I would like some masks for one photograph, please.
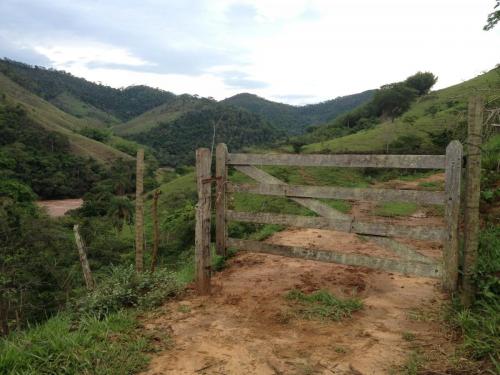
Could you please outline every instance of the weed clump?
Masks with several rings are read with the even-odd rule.
[[[148,271],[141,273],[136,273],[133,266],[119,266],[111,269],[111,274],[107,277],[99,282],[96,288],[75,302],[74,307],[75,312],[81,314],[89,314],[97,317],[102,318],[109,314],[125,308],[135,307],[148,308],[158,306],[168,298],[176,295],[181,291],[182,286],[174,273],[165,269],[159,269],[152,273]]]
[[[288,292],[285,297],[287,300],[296,302],[298,304],[295,307],[298,315],[307,319],[313,319],[339,321],[343,319],[351,317],[352,313],[361,309],[363,305],[361,301],[354,298],[340,299],[327,291],[323,290],[310,294],[306,294],[299,290],[295,289]]]

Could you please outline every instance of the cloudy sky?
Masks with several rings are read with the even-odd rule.
[[[432,72],[439,76],[438,88],[461,82],[495,66],[500,60],[500,26],[488,32],[482,30],[488,13],[494,8],[495,0],[212,0],[0,0],[0,56],[68,71],[75,75],[116,87],[138,84],[145,84],[174,92],[195,94],[222,99],[240,92],[251,92],[270,99],[295,104],[310,103],[358,92],[403,79],[419,70]]]

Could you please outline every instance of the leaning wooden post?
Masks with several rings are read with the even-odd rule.
[[[79,232],[79,227],[76,223],[73,228],[74,232],[75,240],[77,247],[80,261],[82,268],[87,290],[92,290],[95,286],[91,271],[85,250],[84,244]]]
[[[227,173],[227,158],[228,152],[227,147],[224,143],[217,144],[216,153],[216,198],[215,202],[216,214],[216,251],[218,255],[225,256],[227,255],[226,247],[227,237],[226,207],[226,195]]]
[[[210,288],[211,266],[210,241],[211,219],[211,153],[209,149],[205,148],[196,149],[196,164],[198,203],[196,207],[195,247],[196,273],[196,278],[197,288],[200,294],[210,294]]]
[[[460,197],[463,149],[461,143],[455,140],[450,143],[446,149],[445,193],[446,194],[445,211],[446,236],[444,240],[443,267],[443,286],[445,290],[452,292],[456,291],[458,280],[459,237],[458,232],[460,209]]]
[[[470,306],[474,299],[475,292],[472,277],[476,263],[478,248],[479,224],[479,209],[480,189],[481,167],[481,154],[483,111],[483,101],[481,97],[477,96],[469,99],[468,114],[467,162],[466,165],[466,178],[464,232],[464,254],[463,267],[462,290],[462,301],[465,306]]]
[[[156,189],[153,194],[152,212],[153,226],[153,249],[151,263],[151,272],[155,271],[157,261],[159,244],[159,231],[158,208],[158,199],[161,192],[159,189]]]
[[[144,160],[144,149],[138,149],[137,153],[136,168],[136,201],[135,224],[135,250],[136,254],[135,259],[136,272],[142,272],[144,267],[144,235],[143,231],[144,225],[143,196],[143,182]]]

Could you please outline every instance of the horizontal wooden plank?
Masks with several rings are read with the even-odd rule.
[[[427,169],[445,169],[445,155],[356,155],[352,154],[334,155],[318,155],[282,154],[252,154],[230,153],[228,157],[228,164],[235,165],[277,165],[300,166],[351,167],[396,168]]]
[[[290,199],[316,213],[321,216],[336,219],[352,220],[352,217],[341,212],[318,200],[310,198],[305,198],[291,197]],[[242,165],[240,166],[235,166],[235,169],[261,183],[287,185],[284,182],[264,171],[253,166],[246,166]]]
[[[334,263],[355,266],[361,266],[385,271],[402,273],[408,275],[413,275],[427,277],[440,277],[441,273],[441,265],[404,260],[398,260],[394,259],[373,257],[359,254],[345,253],[327,250],[308,249],[299,247],[271,244],[263,242],[228,238],[227,246],[236,248],[240,250],[260,253],[264,253],[303,259]]]
[[[394,202],[412,202],[420,204],[429,204],[444,205],[445,201],[445,193],[440,191],[381,189],[349,188],[326,186],[313,186],[266,184],[238,184],[228,183],[228,192],[242,192],[265,195],[269,195],[291,197],[301,197],[331,199],[371,201]]]
[[[379,236],[371,236],[361,235],[361,237],[369,241],[375,242],[377,244],[383,247],[392,251],[396,254],[403,259],[411,261],[416,261],[426,263],[437,263],[437,260],[421,254],[413,248],[409,246],[396,241],[391,238]]]
[[[350,232],[352,220],[333,219],[322,217],[312,217],[304,216],[269,213],[262,213],[242,212],[227,210],[226,213],[226,219],[232,221],[236,221],[256,223],[267,224],[274,224],[297,227],[324,229],[333,229],[344,232]]]
[[[440,228],[433,228],[425,226],[407,226],[374,222],[364,222],[347,220],[331,219],[323,217],[313,217],[268,213],[261,213],[241,212],[229,210],[226,213],[226,219],[232,221],[236,221],[267,224],[275,224],[308,228],[329,229],[366,235],[371,235],[389,237],[403,237],[422,240],[435,241],[442,241],[444,234],[444,229]]]

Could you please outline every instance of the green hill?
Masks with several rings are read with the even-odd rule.
[[[110,146],[81,135],[77,133],[86,127],[93,126],[95,122],[77,118],[65,112],[43,99],[25,89],[0,73],[0,93],[10,105],[21,105],[26,111],[29,117],[42,127],[50,131],[54,131],[67,137],[69,141],[71,151],[77,155],[94,158],[96,160],[104,163],[108,163],[119,158],[128,159],[132,158],[128,155]]]
[[[464,140],[467,105],[468,98],[472,95],[479,94],[484,96],[489,106],[496,104],[498,106],[500,91],[500,67],[492,70],[473,79],[447,88],[431,92],[417,99],[406,112],[393,120],[381,118],[379,124],[352,134],[338,137],[330,136],[328,132],[329,125],[317,130],[322,139],[302,147],[302,151],[306,153],[340,153],[344,152],[393,153],[418,153],[423,152],[442,153],[447,143],[452,139]]]
[[[104,123],[111,124],[120,121],[126,121],[141,114],[146,111],[176,97],[173,93],[145,86],[132,86],[122,89],[117,89],[85,80],[74,76],[66,72],[26,64],[6,59],[0,59],[0,71],[22,87],[48,101],[65,111],[78,117],[83,116],[104,120]]]
[[[192,164],[194,160],[194,153],[197,147],[211,147],[213,138],[215,143],[224,142],[233,150],[254,145],[269,144],[284,135],[258,116],[242,109],[213,103],[198,109],[191,110],[172,121],[163,123],[147,131],[130,136],[130,138],[138,142],[149,146],[156,151],[156,156],[161,163],[172,166],[176,166],[180,164]]]
[[[179,96],[132,119],[126,122],[114,126],[113,130],[116,134],[124,136],[151,130],[153,128],[163,123],[166,123],[174,120],[191,110],[198,109],[211,102],[209,99],[195,97],[190,95],[185,94]]]
[[[222,101],[223,104],[228,104],[246,109],[251,112],[261,116],[275,126],[291,135],[302,134],[308,126],[324,123],[332,120],[341,114],[347,112],[371,99],[375,90],[369,90],[358,94],[340,97],[320,103],[302,106],[296,106],[270,101],[255,95],[247,93],[238,94]]]

